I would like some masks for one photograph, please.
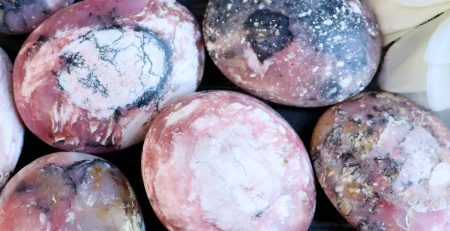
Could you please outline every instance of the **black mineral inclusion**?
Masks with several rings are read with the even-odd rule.
[[[257,56],[260,62],[262,62],[273,55],[275,53],[285,48],[293,38],[293,34],[289,29],[289,17],[277,12],[266,9],[257,10],[248,17],[244,24],[246,32],[246,36]]]

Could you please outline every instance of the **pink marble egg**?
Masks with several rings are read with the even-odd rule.
[[[145,227],[137,200],[133,191],[127,180],[117,168],[100,158],[85,154],[73,153],[56,153],[39,158],[18,172],[5,187],[0,197],[0,230],[16,231],[23,230],[106,230],[110,231],[129,230],[144,231]]]
[[[364,89],[373,78],[380,60],[381,48],[381,37],[377,23],[367,4],[358,0],[282,0],[254,1],[210,0],[204,22],[204,34],[207,48],[214,62],[231,81],[251,93],[268,100],[281,104],[305,107],[314,107],[334,104],[354,95]]]
[[[408,100],[387,93],[366,93],[332,108],[322,116],[314,132],[312,144],[312,154],[315,170],[321,185],[332,203],[349,222],[360,230],[368,231],[379,230],[402,231],[439,231],[450,230],[450,131],[433,115]]]
[[[90,0],[75,4],[60,11],[46,21],[31,34],[20,51],[14,67],[14,83],[15,97],[18,110],[28,128],[36,135],[47,143],[61,149],[97,153],[108,152],[128,147],[143,140],[148,129],[148,124],[154,114],[169,100],[195,91],[203,74],[204,56],[204,49],[197,23],[191,13],[184,7],[174,1],[152,0]]]
[[[6,182],[16,166],[18,160],[22,149],[24,136],[24,129],[15,108],[12,90],[12,65],[10,60],[6,53],[0,48],[0,100],[1,104],[0,111],[1,116],[0,119],[0,190]]]
[[[34,29],[43,21],[51,15],[62,8],[66,7],[74,2],[74,0],[0,0],[0,33],[9,34],[21,34],[30,32]]]
[[[214,91],[193,94],[163,109],[153,122],[145,140],[142,159],[142,172],[148,197],[156,214],[169,230],[240,230],[271,230],[296,231],[308,229],[315,210],[315,189],[312,169],[307,153],[301,140],[287,122],[268,106],[246,95],[224,91]]]

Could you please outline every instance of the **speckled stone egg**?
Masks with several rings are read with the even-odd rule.
[[[6,182],[16,166],[18,160],[22,149],[24,136],[24,129],[15,108],[12,90],[12,65],[10,60],[6,53],[0,48],[0,100],[1,104],[0,111],[1,116],[0,119],[0,190]]]
[[[252,0],[248,1],[226,0],[210,0],[204,22],[204,35],[209,53],[218,67],[232,82],[253,94],[268,100],[281,104],[304,107],[314,107],[334,104],[356,94],[365,88],[374,76],[380,59],[381,47],[381,36],[374,17],[367,4],[358,0]]]
[[[145,228],[139,206],[133,191],[127,180],[118,169],[101,158],[79,153],[56,153],[39,158],[18,172],[5,187],[0,197],[0,230],[16,231],[29,230],[106,230],[111,231],[128,230],[132,231],[145,230]]]
[[[366,93],[332,108],[322,116],[314,132],[312,144],[312,154],[315,170],[320,183],[332,203],[349,222],[360,230],[369,231],[379,230],[402,231],[414,231],[429,230],[438,231],[450,230],[450,132],[434,115],[405,99],[385,93]]]
[[[248,96],[225,91],[213,91],[193,94],[165,108],[153,121],[144,144],[142,162],[142,172],[147,193],[155,213],[169,230],[216,230],[239,231],[267,230],[294,231],[307,230],[314,214],[315,206],[315,189],[312,168],[307,153],[301,140],[289,124],[274,111],[264,104]]]
[[[186,8],[172,0],[136,0],[131,2],[127,0],[89,0],[72,5],[58,12],[38,27],[26,41],[19,54],[14,67],[14,82],[15,98],[18,110],[28,128],[36,135],[47,143],[61,149],[97,153],[108,152],[128,147],[143,140],[148,129],[148,124],[152,117],[167,101],[195,91],[203,74],[204,56],[204,49],[198,25],[193,16]]]
[[[57,11],[73,3],[75,0],[0,0],[0,33],[9,34],[19,34],[31,32],[34,29],[43,21]]]

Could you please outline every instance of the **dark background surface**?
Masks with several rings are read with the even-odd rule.
[[[121,169],[128,179],[133,187],[140,203],[146,224],[147,230],[166,230],[154,214],[146,195],[141,175],[140,166],[140,158],[143,144],[139,144],[119,152],[101,155],[101,157],[106,159]],[[327,108],[311,108],[307,109],[290,107],[268,103],[272,107],[282,115],[292,126],[302,139],[308,150],[313,129],[319,117]],[[317,197],[317,205],[315,216],[310,228],[311,231],[322,231],[326,230],[335,231],[354,230],[339,214],[324,194],[320,186],[316,183]],[[25,137],[25,141],[23,151],[15,171],[17,171],[37,158],[50,153],[60,151],[45,144],[27,130]],[[204,77],[199,90],[230,90],[243,92],[224,77],[212,62],[207,54]],[[0,35],[0,45],[10,56],[13,61],[26,36],[4,36]],[[208,0],[177,0],[189,8],[201,23],[206,6]]]

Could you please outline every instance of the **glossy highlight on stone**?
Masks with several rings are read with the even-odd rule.
[[[72,4],[75,0],[0,0],[0,33],[7,34],[21,34],[30,32],[38,26],[38,25],[57,11]]]
[[[253,94],[276,103],[305,107],[313,107],[335,104],[355,95],[365,88],[375,74],[381,56],[381,36],[375,18],[366,3],[355,0],[319,0],[315,1],[305,0],[256,1],[210,0],[203,25],[206,45],[213,60],[219,68],[232,82]]]
[[[315,210],[315,189],[312,169],[307,153],[301,140],[287,122],[269,107],[251,97],[242,94],[224,91],[213,91],[192,94],[164,108],[153,121],[144,144],[142,160],[142,173],[147,193],[155,213],[169,230],[268,230],[299,231],[308,229]]]
[[[145,227],[137,200],[130,185],[119,169],[102,159],[94,156],[78,153],[56,153],[39,158],[18,172],[5,187],[0,197],[0,230],[18,231],[23,230],[103,230],[116,231],[123,230],[144,231]]]
[[[434,115],[406,99],[386,93],[365,93],[330,109],[320,119],[314,132],[311,151],[315,170],[319,181],[332,203],[349,222],[360,230],[366,231],[381,230],[409,231],[430,230],[448,230],[450,222],[450,131]]]
[[[17,163],[22,150],[24,135],[24,129],[15,108],[12,90],[12,65],[10,60],[6,53],[0,48],[0,100],[1,104],[0,113],[1,114],[0,121],[0,190],[9,178]]]
[[[128,147],[143,140],[148,128],[148,124],[152,117],[167,101],[195,91],[203,74],[204,56],[204,48],[198,26],[192,14],[184,7],[174,1],[137,0],[132,2],[125,0],[91,0],[75,4],[55,14],[32,33],[20,51],[14,69],[14,85],[16,102],[19,112],[28,128],[46,143],[65,150],[73,150],[94,153],[108,152]]]

